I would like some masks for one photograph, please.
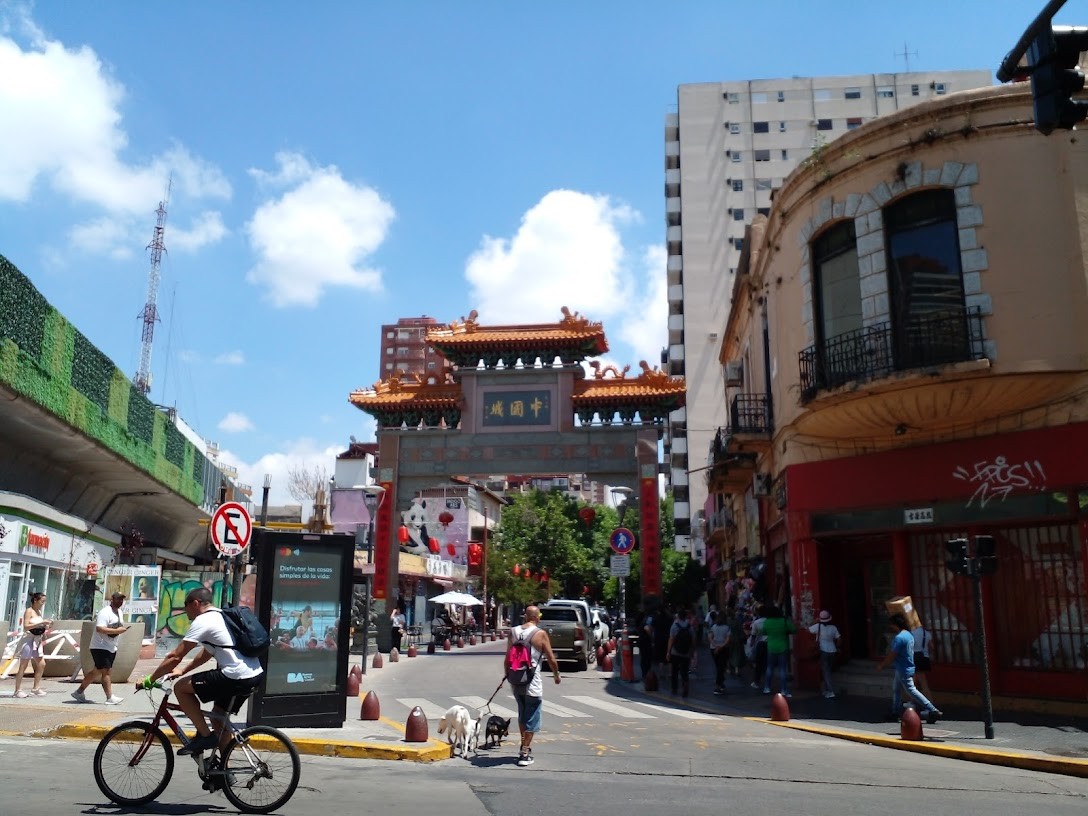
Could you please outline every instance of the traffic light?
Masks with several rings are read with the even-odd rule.
[[[1039,32],[1028,50],[1034,105],[1035,128],[1044,134],[1049,134],[1056,128],[1073,129],[1076,124],[1088,117],[1088,101],[1075,100],[1071,97],[1085,86],[1085,76],[1078,67],[1081,50],[1088,50],[1088,27],[1053,26]]]
[[[998,562],[996,554],[994,537],[989,535],[976,535],[975,540],[975,555],[977,574],[981,576],[994,574],[997,570]]]
[[[947,540],[945,545],[949,555],[951,556],[946,562],[946,566],[951,572],[961,575],[966,575],[970,573],[970,568],[968,558],[968,544],[967,539],[963,538]]]

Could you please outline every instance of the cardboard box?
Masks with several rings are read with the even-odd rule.
[[[912,602],[911,596],[907,595],[905,596],[897,596],[886,601],[885,605],[889,615],[902,614],[906,619],[911,630],[921,626],[921,622]]]

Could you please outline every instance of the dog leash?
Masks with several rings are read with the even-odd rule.
[[[500,683],[485,704],[484,709],[490,710],[490,705],[493,700],[506,681],[504,676],[500,682]]]

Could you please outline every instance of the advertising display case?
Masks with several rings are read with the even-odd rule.
[[[272,641],[266,659],[264,680],[250,702],[248,721],[282,727],[342,727],[346,714],[345,691],[349,648],[352,570],[354,539],[349,535],[278,532],[257,529],[254,535],[254,555],[257,565],[256,614],[268,630]]]

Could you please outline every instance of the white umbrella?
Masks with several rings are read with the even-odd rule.
[[[468,606],[483,605],[483,602],[477,599],[471,595],[463,592],[449,591],[428,599],[431,602],[445,604],[451,604],[463,606]]]

